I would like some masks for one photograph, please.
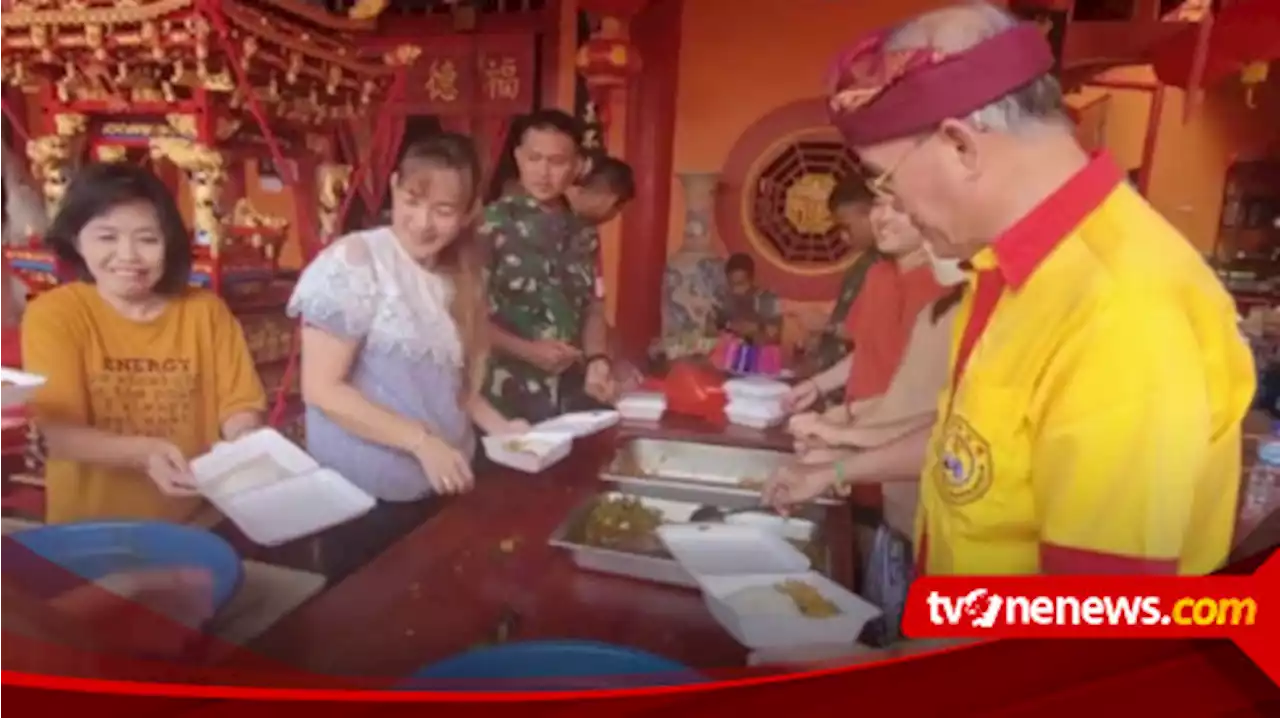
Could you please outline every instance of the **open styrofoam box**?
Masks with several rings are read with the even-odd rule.
[[[807,557],[778,534],[758,525],[710,524],[675,524],[658,527],[657,533],[672,556],[698,583],[710,612],[725,629],[746,647],[754,649],[827,643],[852,643],[857,639],[866,623],[881,614],[878,608],[814,571]],[[794,613],[744,613],[729,602],[735,592],[753,586],[772,587],[788,580],[804,581],[841,609],[839,615],[824,619],[808,618]]]
[[[317,533],[365,514],[376,506],[376,500],[337,472],[320,466],[311,456],[274,429],[262,428],[229,442],[216,445],[213,450],[191,462],[191,469],[200,492],[254,542],[266,546],[274,546]]]
[[[632,421],[655,421],[660,420],[667,408],[667,402],[664,394],[657,392],[635,392],[624,396],[617,402],[617,408],[623,418]]]
[[[725,409],[726,418],[731,423],[751,428],[764,429],[775,427],[785,422],[787,418],[787,413],[782,407],[780,400],[751,399],[734,399],[728,403]]]
[[[788,540],[801,541],[810,541],[816,532],[816,524],[808,520],[789,516],[785,517],[761,511],[734,513],[730,514],[724,518],[725,524],[752,527],[764,530]]]
[[[744,377],[726,381],[723,388],[726,395],[732,402],[738,400],[772,402],[780,402],[790,390],[790,386],[783,382],[760,377]]]
[[[0,389],[0,397],[2,401],[0,408],[6,409],[26,404],[37,389],[46,383],[46,377],[4,367],[0,369],[0,377],[3,381],[3,385]]]
[[[592,435],[605,430],[619,423],[621,416],[617,410],[598,410],[569,413],[541,422],[533,427],[533,431],[540,433],[564,433],[571,434],[576,438],[581,438]]]
[[[797,573],[709,576],[700,581],[706,605],[718,622],[743,645],[753,650],[838,643],[854,643],[862,633],[866,623],[880,616],[883,612],[877,607],[816,572]],[[772,587],[789,580],[801,581],[812,587],[841,611],[838,615],[825,618],[810,618],[790,613],[745,613],[731,604],[730,599],[736,592],[753,587]]]
[[[482,440],[486,455],[494,462],[504,466],[528,473],[539,473],[562,460],[570,454],[575,436],[571,433],[565,432],[531,431],[524,434],[514,435],[486,435]]]
[[[700,580],[705,576],[804,572],[810,570],[810,561],[802,552],[775,533],[759,526],[735,524],[701,523],[697,524],[677,524],[659,527],[656,532],[673,557],[696,579]]]

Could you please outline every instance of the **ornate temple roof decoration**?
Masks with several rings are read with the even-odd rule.
[[[250,90],[269,116],[309,126],[354,117],[390,90],[395,72],[392,58],[362,53],[349,34],[373,30],[373,23],[334,15],[293,0],[11,0],[0,19],[3,30],[0,70],[6,84],[29,88],[45,80],[55,85],[58,103],[86,111],[119,109],[127,103],[182,104],[202,92],[226,94],[228,108],[238,110],[249,104],[244,94]]]

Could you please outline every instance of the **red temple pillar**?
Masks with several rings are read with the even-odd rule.
[[[632,84],[626,154],[635,174],[637,197],[623,217],[623,232],[620,251],[617,310],[619,338],[629,356],[642,356],[651,341],[660,335],[663,276],[667,259],[667,235],[671,201],[676,104],[683,0],[653,0],[631,23],[631,43],[645,59],[645,70]]]
[[[581,8],[602,18],[600,30],[581,48],[577,60],[601,119],[602,132],[612,153],[629,162],[635,174],[638,195],[622,219],[616,286],[616,323],[619,342],[628,356],[640,357],[661,330],[662,280],[667,258],[667,232],[670,201],[678,60],[683,1],[679,0],[582,0]],[[638,72],[643,58],[644,73]]]

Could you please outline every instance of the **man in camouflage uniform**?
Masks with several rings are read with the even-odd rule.
[[[486,207],[480,233],[491,245],[488,286],[494,347],[484,388],[486,397],[508,417],[538,422],[563,412],[565,372],[574,366],[582,369],[584,393],[598,402],[611,402],[617,389],[607,351],[607,334],[599,272],[599,239],[593,224],[573,213],[564,196],[581,171],[581,131],[575,118],[558,111],[540,111],[530,117],[514,150],[520,184]]]
[[[821,332],[816,338],[807,362],[812,370],[820,371],[834,365],[850,352],[850,344],[844,336],[843,326],[850,309],[861,290],[868,270],[884,257],[875,249],[875,239],[869,217],[875,199],[860,175],[850,175],[842,180],[833,190],[828,199],[829,208],[845,240],[854,252],[862,252],[845,274],[834,306]]]

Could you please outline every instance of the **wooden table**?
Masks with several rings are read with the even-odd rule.
[[[251,647],[261,654],[316,673],[365,677],[406,675],[416,668],[491,640],[505,616],[515,616],[510,637],[514,640],[565,638],[595,639],[642,648],[701,669],[744,665],[746,653],[709,615],[698,592],[580,571],[567,554],[546,544],[550,535],[574,506],[605,488],[597,475],[619,438],[633,434],[767,448],[787,445],[785,437],[735,428],[730,430],[686,420],[669,420],[660,425],[630,427],[581,441],[567,460],[536,477],[492,466],[480,469],[475,490],[457,498],[430,501],[432,509],[398,507],[402,522],[415,511],[432,516],[276,626]],[[306,544],[319,551],[362,535],[382,520],[377,513]],[[851,545],[848,532],[832,536],[832,544]],[[292,547],[294,557],[307,551]]]

